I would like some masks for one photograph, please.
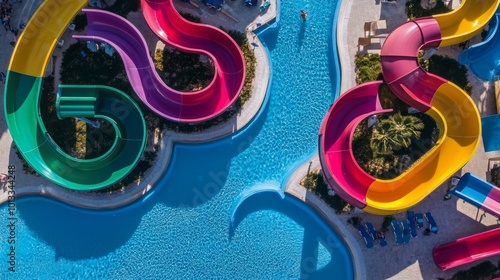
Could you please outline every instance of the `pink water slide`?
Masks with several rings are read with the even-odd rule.
[[[169,87],[160,79],[153,62],[146,41],[137,28],[127,20],[115,14],[100,10],[84,9],[88,19],[87,36],[73,36],[81,40],[94,40],[108,43],[116,49],[123,59],[129,80],[135,92],[146,105],[161,116],[174,121],[193,123],[208,120],[222,113],[237,100],[242,89],[245,76],[245,65],[243,55],[237,44],[225,32],[209,26],[191,23],[183,19],[173,7],[171,1],[166,1],[161,4],[143,5],[144,16],[151,19],[152,11],[157,12],[170,20],[156,23],[169,31],[164,31],[153,26],[158,34],[163,34],[163,38],[167,36],[173,40],[166,42],[183,51],[194,53],[204,54],[211,58],[215,65],[216,73],[210,84],[204,89],[194,92],[180,92]],[[154,21],[161,20],[157,17]]]
[[[189,110],[186,114],[186,118],[201,121],[205,120],[221,113],[236,101],[243,87],[245,78],[245,61],[241,49],[229,35],[221,30],[210,25],[194,23],[184,19],[176,10],[172,0],[141,0],[141,4],[143,15],[151,30],[165,43],[185,52],[203,54],[207,56],[214,62],[216,74],[211,84],[202,91],[190,93],[184,93],[183,96],[195,100],[186,104]]]
[[[488,231],[461,238],[451,242],[439,245],[433,249],[433,257],[436,264],[440,269],[445,270],[483,259],[495,256],[500,254],[500,228],[496,228]]]
[[[421,49],[427,49],[440,46],[441,40],[441,31],[437,22],[434,18],[430,17],[407,22],[400,26],[389,35],[385,41],[381,53],[381,66],[385,80],[391,89],[401,100],[410,105],[423,112],[427,111],[432,107],[430,104],[438,89],[442,85],[448,81],[431,73],[426,72],[420,65],[418,61],[418,54]]]
[[[321,163],[324,174],[330,186],[337,186],[333,189],[344,198],[349,203],[361,209],[365,208],[366,204],[366,196],[369,186],[377,179],[364,172],[361,168],[354,157],[352,150],[352,140],[355,128],[364,119],[375,114],[380,114],[391,111],[391,109],[383,109],[379,101],[378,92],[379,87],[383,81],[375,81],[355,87],[339,97],[335,103],[330,109],[320,129],[319,140],[324,145],[319,145],[320,152],[319,153],[322,157]],[[334,169],[335,175],[330,171]],[[338,187],[341,186],[350,186],[348,187]]]
[[[433,250],[433,256],[435,263],[440,269],[445,270],[472,262],[499,255],[500,253],[500,228],[496,228],[488,231],[461,238],[454,241],[436,246]],[[500,189],[497,187],[467,172],[460,180],[459,184],[455,188],[452,193],[475,206],[493,215],[500,216]]]

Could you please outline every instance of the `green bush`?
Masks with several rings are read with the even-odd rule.
[[[430,58],[428,62],[428,66],[427,70],[431,73],[435,74],[448,80],[454,83],[465,91],[469,94],[471,94],[472,86],[468,80],[467,75],[468,70],[464,65],[460,65],[455,59],[450,58],[446,56],[441,56],[435,55]]]
[[[389,227],[391,226],[391,222],[394,218],[395,217],[391,215],[389,216],[385,216],[381,227],[381,232],[385,232],[384,233],[389,231]]]
[[[500,187],[500,166],[494,166],[494,167],[490,169],[491,182],[490,180],[490,182],[494,185],[498,187]]]
[[[161,69],[164,69],[159,74],[163,81],[170,87],[179,91],[196,91],[208,86],[213,79],[215,72],[215,68],[212,61],[208,57],[206,62],[202,62],[200,59],[200,55],[191,53],[181,52],[175,49],[171,49],[165,48],[162,57],[163,59]]]
[[[73,23],[74,25],[75,23],[75,31],[80,32],[84,30],[87,25],[87,16],[84,14],[79,14],[74,18]]]
[[[338,214],[339,214],[348,209],[350,210],[351,206],[344,200],[336,194],[332,196],[327,193],[331,190],[325,181],[324,183],[323,177],[320,173],[316,172],[311,172],[306,175],[304,182],[304,187],[313,192],[319,197],[327,204]]]
[[[128,13],[138,11],[140,8],[140,0],[116,0],[113,5],[110,6],[106,8],[106,10],[119,15],[123,17],[127,17]]]
[[[356,78],[357,83],[360,84],[367,82],[383,79],[380,63],[380,56],[377,54],[360,54],[355,57],[355,64],[357,77]]]
[[[362,220],[362,218],[357,216],[353,216],[355,217],[351,217],[347,222],[352,225],[352,226],[356,228],[361,224]]]
[[[421,5],[421,0],[412,0],[407,2],[406,3],[406,13],[408,18],[412,20],[417,18],[430,16],[438,14],[446,13],[451,11],[451,9],[446,6],[442,0],[438,0],[433,8],[429,9],[424,9]]]
[[[490,277],[493,273],[497,271],[499,269],[490,261],[484,261],[475,266],[474,266],[467,270],[462,270],[454,274],[450,280],[471,280],[484,279]]]

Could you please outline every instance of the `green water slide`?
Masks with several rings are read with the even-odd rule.
[[[100,157],[92,159],[77,159],[66,154],[52,139],[48,133],[40,116],[39,103],[39,93],[41,88],[42,78],[19,73],[9,70],[7,77],[5,103],[6,118],[9,129],[17,147],[27,161],[38,173],[56,184],[72,189],[85,191],[103,188],[117,182],[127,175],[137,164],[145,148],[147,137],[146,127],[143,115],[136,103],[129,96],[118,90],[107,86],[87,85],[82,86],[68,85],[63,85],[59,87],[56,105],[57,114],[59,118],[70,117],[90,117],[109,121],[114,127],[116,134],[114,142],[110,150]]]

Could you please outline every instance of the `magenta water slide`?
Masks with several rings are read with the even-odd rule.
[[[500,253],[500,228],[496,228],[488,231],[461,238],[451,242],[439,245],[433,249],[433,255],[435,263],[440,269],[445,270],[466,264],[472,262],[499,255]]]
[[[457,240],[436,246],[433,250],[433,257],[436,264],[440,269],[445,270],[458,266],[472,262],[495,256],[500,254],[500,228],[490,230],[458,239]],[[493,185],[469,173],[467,173],[462,176],[457,186],[450,192],[467,202],[492,214],[500,217],[500,189]]]
[[[176,10],[172,0],[141,0],[141,4],[143,15],[151,30],[165,43],[182,51],[206,55],[214,62],[216,74],[211,84],[206,88],[198,92],[190,93],[184,93],[184,96],[195,100],[199,103],[208,103],[200,108],[194,108],[186,114],[208,115],[205,119],[219,114],[234,103],[238,97],[243,87],[245,78],[245,62],[243,54],[237,43],[226,33],[221,30],[210,25],[190,22],[182,17]],[[201,108],[203,112],[198,112]]]
[[[421,49],[427,49],[440,46],[441,40],[441,31],[438,23],[434,18],[430,17],[407,22],[400,26],[389,35],[384,43],[381,53],[381,66],[385,80],[395,94],[406,103],[423,112],[427,111],[432,107],[431,102],[439,87],[448,81],[421,68],[418,59],[418,54]]]
[[[74,37],[81,40],[94,40],[108,43],[116,49],[123,59],[129,80],[134,90],[141,100],[156,113],[170,120],[192,123],[208,120],[220,114],[235,102],[238,97],[243,85],[245,74],[244,60],[241,51],[234,41],[226,34],[219,30],[210,33],[199,30],[207,27],[190,23],[182,19],[174,9],[169,11],[167,16],[185,24],[179,26],[172,22],[165,25],[170,27],[169,35],[177,39],[173,46],[186,51],[205,54],[213,59],[216,70],[216,74],[210,84],[204,89],[194,92],[181,92],[168,87],[161,79],[156,71],[146,42],[144,38],[135,26],[125,19],[115,14],[100,10],[84,9],[88,20],[87,35]],[[160,8],[167,9],[170,1]],[[194,31],[191,33],[185,33],[190,30]],[[196,36],[195,32],[202,34]]]
[[[364,172],[361,168],[354,157],[352,150],[352,140],[355,129],[362,120],[373,114],[379,114],[392,111],[391,110],[383,109],[380,103],[378,95],[378,90],[383,81],[376,81],[374,82],[366,83],[353,88],[339,97],[336,101],[334,106],[330,107],[329,112],[320,129],[319,138],[319,153],[323,158],[321,162],[324,175],[330,186],[337,186],[334,190],[349,203],[361,209],[366,208],[366,197],[369,186],[377,179]],[[330,172],[334,168],[336,169],[335,176]],[[339,185],[348,187],[338,187]]]

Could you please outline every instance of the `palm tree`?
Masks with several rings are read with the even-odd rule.
[[[381,121],[374,129],[370,142],[370,146],[375,154],[384,155],[391,155],[393,151],[397,151],[403,147],[408,148],[411,144],[412,140],[420,139],[421,131],[424,127],[423,123],[420,119],[413,116],[407,115],[404,116],[399,113],[392,115],[387,119]]]
[[[370,146],[372,150],[373,150],[375,154],[384,155],[388,155],[392,154],[393,150],[399,149],[399,146],[394,135],[394,132],[392,128],[392,123],[387,120],[383,120],[374,128],[372,136],[370,142]]]
[[[402,147],[407,148],[411,145],[411,141],[420,139],[421,131],[424,127],[423,122],[419,118],[409,115],[404,116],[399,113],[389,116],[389,120],[391,123],[393,132],[394,132],[395,141],[398,145]]]

